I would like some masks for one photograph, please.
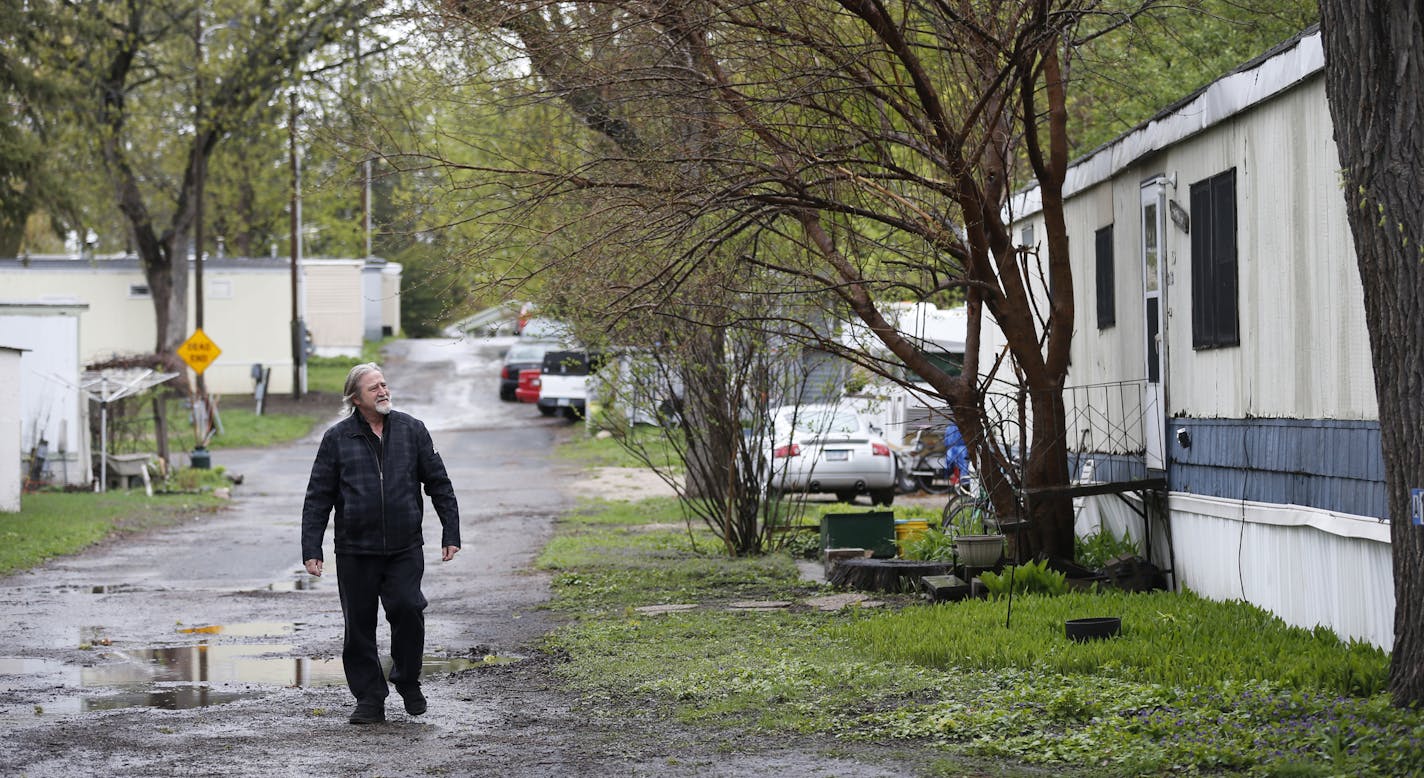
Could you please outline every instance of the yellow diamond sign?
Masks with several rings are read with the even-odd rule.
[[[176,353],[186,364],[198,374],[202,374],[221,353],[221,349],[200,329],[196,329],[189,339],[177,348]]]

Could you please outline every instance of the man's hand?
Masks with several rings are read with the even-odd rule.
[[[322,575],[323,567],[323,560],[319,559],[309,559],[304,562],[306,571],[311,575],[319,577]]]
[[[442,549],[442,561],[446,562],[451,561],[459,550],[459,546],[444,546]]]

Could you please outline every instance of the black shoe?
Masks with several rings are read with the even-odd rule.
[[[367,703],[359,701],[349,718],[349,723],[360,725],[382,723],[386,721],[383,702]]]
[[[397,687],[397,691],[403,699],[405,711],[410,715],[417,716],[424,714],[427,710],[427,701],[418,684],[406,687]]]

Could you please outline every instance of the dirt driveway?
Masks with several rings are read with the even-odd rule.
[[[465,547],[454,562],[440,563],[436,547],[427,543],[427,716],[407,718],[393,696],[387,724],[360,728],[346,723],[352,700],[343,683],[339,658],[342,624],[334,575],[312,580],[300,569],[298,514],[315,440],[267,451],[216,451],[213,462],[245,476],[229,510],[165,530],[114,542],[0,581],[0,717],[6,733],[0,745],[0,775],[63,776],[557,775],[884,776],[920,774],[928,755],[791,738],[741,738],[732,733],[689,730],[642,713],[612,718],[584,709],[560,689],[537,639],[554,626],[539,606],[548,597],[548,579],[528,566],[551,532],[553,520],[582,491],[626,488],[615,475],[590,483],[548,459],[549,448],[569,428],[530,409],[497,401],[497,361],[507,340],[397,342],[388,354],[387,373],[399,407],[427,421],[458,488]],[[430,515],[426,540],[439,531]]]

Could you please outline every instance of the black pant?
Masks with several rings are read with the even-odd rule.
[[[345,627],[342,659],[348,686],[358,701],[383,702],[389,693],[376,642],[378,599],[391,627],[391,651],[392,663],[389,680],[398,687],[418,683],[422,666],[424,639],[423,611],[427,603],[420,589],[424,566],[423,548],[417,547],[391,555],[368,555],[346,554],[336,556],[338,585]]]

